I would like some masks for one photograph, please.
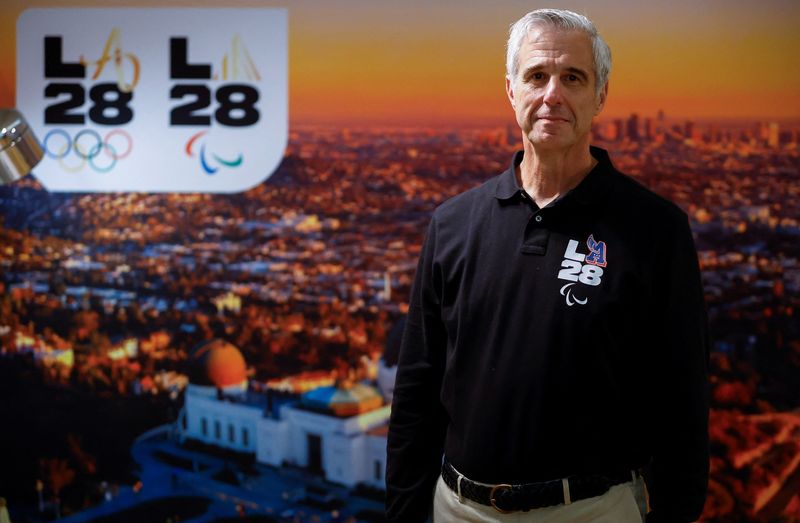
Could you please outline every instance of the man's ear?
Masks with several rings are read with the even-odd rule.
[[[515,101],[513,89],[513,83],[509,76],[505,76],[506,92],[510,103],[513,109],[515,109]]]
[[[601,112],[605,105],[607,98],[609,82],[607,81],[601,90],[598,97],[598,102],[596,110],[594,114],[596,116]]]

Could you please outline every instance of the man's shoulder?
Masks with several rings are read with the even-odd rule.
[[[613,168],[609,173],[614,187],[610,197],[613,207],[640,220],[661,222],[665,220],[673,223],[677,221],[681,222],[687,220],[686,212],[669,199],[657,193],[638,180]]]
[[[434,219],[440,222],[460,221],[481,211],[489,203],[495,201],[495,195],[497,182],[501,175],[496,175],[477,186],[473,187],[446,200],[436,207],[433,214]]]

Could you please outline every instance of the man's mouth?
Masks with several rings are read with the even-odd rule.
[[[566,118],[560,116],[554,115],[539,115],[535,117],[538,120],[543,120],[553,122],[567,122],[570,121]]]

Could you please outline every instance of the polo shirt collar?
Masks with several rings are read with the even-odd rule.
[[[615,170],[606,150],[598,147],[590,146],[590,154],[599,162],[583,180],[563,197],[569,197],[582,204],[589,204],[600,201],[609,188],[605,180],[604,174]],[[520,197],[522,189],[516,179],[516,167],[521,163],[525,151],[517,151],[512,158],[509,168],[500,175],[496,184],[495,197],[501,201],[505,201]]]
[[[524,155],[524,151],[516,151],[512,158],[511,164],[507,170],[501,174],[496,186],[495,197],[499,200],[508,200],[519,196],[521,189],[516,178],[516,168],[521,162]]]

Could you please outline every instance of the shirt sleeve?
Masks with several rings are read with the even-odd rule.
[[[709,468],[709,447],[708,424],[709,399],[708,376],[709,349],[707,319],[696,251],[688,221],[684,215],[672,238],[659,247],[655,291],[656,330],[653,334],[655,353],[653,404],[649,415],[654,417],[654,445],[648,485],[651,510],[647,517],[647,523],[678,523],[696,521],[702,513],[707,491]]]
[[[400,350],[387,443],[386,496],[386,514],[389,522],[422,523],[427,519],[431,509],[435,485],[440,473],[447,420],[440,398],[447,339],[441,315],[441,300],[442,278],[441,271],[435,262],[436,244],[436,225],[434,217],[430,223],[419,261],[410,299],[408,316]]]

